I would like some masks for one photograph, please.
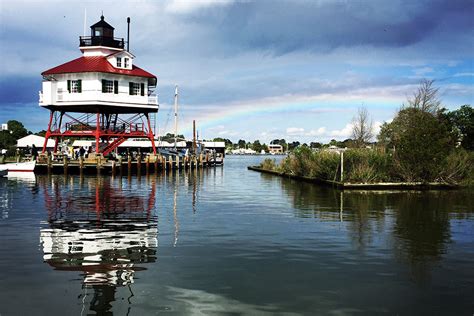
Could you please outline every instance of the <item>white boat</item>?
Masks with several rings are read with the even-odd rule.
[[[27,161],[29,162],[14,163],[0,164],[0,171],[17,172],[33,172],[35,167],[36,161]]]

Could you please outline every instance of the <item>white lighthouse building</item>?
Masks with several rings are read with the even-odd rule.
[[[126,49],[126,43],[123,38],[114,38],[114,28],[101,16],[100,21],[91,26],[91,36],[80,36],[80,49],[82,56],[58,66],[42,72],[43,80],[40,95],[39,105],[51,111],[50,121],[46,135],[46,140],[51,137],[55,138],[57,143],[59,138],[68,137],[88,137],[95,136],[96,141],[95,148],[96,153],[108,154],[129,137],[145,137],[150,139],[155,153],[153,137],[150,121],[150,113],[158,112],[158,101],[154,91],[157,81],[156,76],[135,65],[135,56]],[[72,117],[78,113],[82,113],[81,117]],[[65,117],[73,119],[66,122]]]

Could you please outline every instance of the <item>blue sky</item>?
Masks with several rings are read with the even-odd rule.
[[[22,121],[29,130],[36,131],[47,128],[48,111],[38,107],[38,92],[41,88],[41,72],[80,56],[78,37],[84,33],[84,12],[87,12],[87,28],[99,20],[102,10],[107,21],[114,26],[118,37],[126,37],[126,17],[131,16],[131,51],[136,57],[136,64],[158,76],[157,92],[160,100],[159,125],[162,132],[173,131],[172,105],[175,83],[180,87],[179,130],[187,136],[191,136],[192,120],[196,120],[200,135],[205,138],[222,137],[235,141],[239,139],[268,141],[277,138],[307,142],[316,141],[326,142],[333,138],[342,140],[350,136],[350,121],[360,106],[367,107],[376,126],[392,118],[398,109],[414,91],[422,78],[435,79],[445,108],[454,109],[463,104],[473,104],[474,96],[474,2],[450,0],[389,1],[369,0],[347,1],[330,0],[310,1],[119,1],[42,1],[16,1],[2,0],[0,6],[0,122],[15,119]]]

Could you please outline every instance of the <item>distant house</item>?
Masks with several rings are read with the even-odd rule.
[[[269,144],[268,147],[270,154],[282,154],[283,152],[283,146],[278,144]]]
[[[1,131],[5,131],[8,130],[8,124],[6,123],[2,123],[1,126]]]
[[[41,136],[31,134],[17,140],[17,148],[23,149],[27,147],[31,147],[34,145],[38,148],[42,148],[44,144],[45,140],[45,138]],[[47,149],[54,149],[55,141],[51,139],[49,139],[47,143]]]

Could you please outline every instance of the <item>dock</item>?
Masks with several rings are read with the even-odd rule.
[[[81,157],[77,160],[72,160],[65,157],[58,160],[51,156],[39,156],[34,172],[38,174],[46,174],[50,173],[57,174],[82,174],[80,173],[94,174],[98,173],[116,175],[114,174],[141,173],[156,173],[161,171],[174,170],[187,170],[203,168],[215,167],[223,165],[223,160],[216,160],[210,155],[205,155],[201,154],[196,156],[184,156],[186,157],[172,156],[168,157],[160,155],[148,155],[144,157],[139,156],[135,160],[130,156],[124,158],[120,157],[116,160],[110,160],[104,159],[101,155],[84,158]]]

